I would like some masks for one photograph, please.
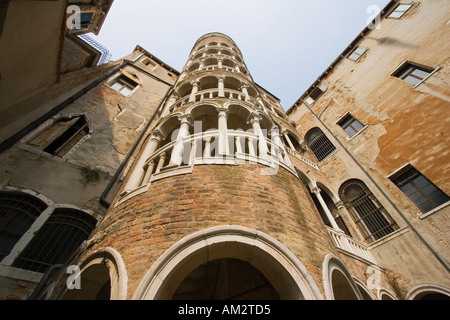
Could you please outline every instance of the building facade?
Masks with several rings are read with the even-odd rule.
[[[65,69],[67,79],[47,88],[55,96],[38,105],[22,120],[25,130],[7,130],[0,155],[1,262],[0,267],[0,299],[163,299],[354,300],[449,299],[450,293],[448,258],[448,145],[446,134],[449,120],[448,65],[446,34],[448,6],[446,1],[407,3],[390,2],[373,25],[368,26],[286,113],[277,97],[254,82],[236,42],[222,33],[207,33],[196,42],[182,71],[178,72],[139,46],[126,58],[100,66],[87,66],[83,55],[71,54]],[[26,123],[26,117],[41,121]]]

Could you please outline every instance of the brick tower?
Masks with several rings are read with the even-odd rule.
[[[344,264],[329,232],[330,227],[337,234],[344,234],[325,203],[332,199],[321,195],[320,188],[312,182],[319,173],[313,162],[309,160],[302,143],[295,135],[295,130],[286,119],[278,99],[254,82],[235,43],[229,37],[219,33],[209,33],[200,38],[193,47],[188,61],[178,80],[163,101],[135,155],[135,159],[124,179],[124,183],[104,219],[83,250],[69,263],[80,267],[80,290],[67,290],[65,283],[53,291],[53,298],[72,299],[108,298],[115,299],[325,299],[334,284],[334,298],[362,298],[348,270],[364,279],[370,258],[349,260]]]

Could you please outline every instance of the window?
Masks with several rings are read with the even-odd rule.
[[[429,67],[421,66],[417,65],[410,62],[406,62],[396,71],[392,75],[410,83],[414,85],[418,84],[431,74],[435,70]]]
[[[63,209],[61,208],[54,211],[30,242],[16,259],[13,264],[13,267],[44,273],[48,267],[54,264],[65,263],[73,253],[89,236],[96,225],[96,219],[84,212],[73,209]]]
[[[423,213],[425,213],[449,201],[450,197],[441,190],[414,168],[409,165],[406,170],[402,170],[400,174],[390,179],[402,192],[410,198]]]
[[[384,208],[372,193],[362,181],[356,179],[352,179],[344,183],[339,190],[339,195],[350,212],[356,224],[359,228],[364,236],[366,241],[370,242],[375,241],[391,233],[399,227],[397,225],[392,219]]]
[[[148,58],[144,58],[142,61],[142,63],[150,68],[154,69],[156,66],[156,65],[153,61]]]
[[[93,18],[94,12],[82,12],[78,15],[80,15],[80,29],[84,29],[88,28]]]
[[[327,88],[326,86],[322,84],[320,87],[315,88],[306,100],[307,103],[310,104],[311,104],[318,100],[321,95],[325,92]]]
[[[76,117],[60,119],[56,121],[48,128],[34,138],[27,142],[27,144],[33,146],[53,155],[63,157],[85,136],[89,133],[89,129],[86,118],[83,116],[76,116]]]
[[[360,58],[367,50],[363,48],[359,47],[357,47],[352,51],[348,57],[350,59],[356,61],[358,61]]]
[[[355,119],[352,115],[348,114],[343,119],[338,122],[338,125],[342,127],[349,136],[352,137],[354,136],[364,128],[364,125],[360,123],[357,119]]]
[[[315,155],[319,161],[323,160],[336,149],[335,147],[327,137],[322,131],[321,129],[317,128],[313,128],[307,133],[305,137],[305,141],[308,146]]]
[[[388,16],[388,18],[400,19],[412,6],[412,4],[399,4]]]
[[[24,234],[31,226],[37,218],[47,207],[47,205],[35,198],[25,194],[5,193],[0,193],[0,261],[9,254],[14,246]]]
[[[112,88],[126,96],[129,96],[138,85],[138,84],[129,78],[123,75],[121,75],[111,84],[110,85]]]

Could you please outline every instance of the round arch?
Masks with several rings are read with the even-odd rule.
[[[304,266],[285,246],[265,233],[239,226],[219,226],[195,233],[182,239],[166,251],[152,266],[144,276],[132,298],[137,300],[170,299],[182,281],[194,270],[199,266],[208,262],[226,258],[237,259],[249,263],[265,276],[283,300],[305,299],[310,300],[323,299],[318,288]]]
[[[450,289],[439,285],[431,284],[423,284],[418,286],[417,286],[410,290],[407,295],[407,300],[450,300]]]
[[[121,256],[117,250],[109,247],[100,249],[85,259],[80,265],[80,270],[79,274],[80,286],[80,290],[66,290],[61,299],[64,300],[95,300],[99,299],[122,300],[126,300],[128,278],[126,268]]]
[[[397,299],[394,294],[383,288],[379,288],[377,294],[379,300],[397,300]]]
[[[352,277],[343,263],[339,258],[329,253],[325,258],[322,268],[322,275],[325,294],[327,300],[362,300],[364,299],[359,290]]]
[[[318,187],[328,194],[328,196],[332,199],[334,203],[339,203],[337,202],[342,201],[340,199],[335,192],[324,183],[319,180],[316,180],[315,183],[317,187]]]
[[[354,277],[353,276],[353,280],[358,288],[363,300],[377,300],[377,299],[374,294],[370,291],[364,283],[364,282]]]

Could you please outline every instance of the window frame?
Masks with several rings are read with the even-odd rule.
[[[328,88],[328,87],[323,84],[319,84],[321,85],[315,87],[305,100],[305,101],[308,105],[312,105],[314,103],[325,93]],[[320,91],[320,93],[316,96],[315,94]],[[315,98],[313,96],[314,94]]]
[[[409,10],[413,7],[413,3],[407,3],[409,4],[403,3],[398,3],[398,4],[386,17],[386,18],[393,19],[402,19]],[[404,11],[401,11],[397,10],[400,6],[404,6],[402,5],[407,6],[409,7]],[[401,15],[397,17],[390,16],[394,13],[401,13]]]
[[[336,123],[348,136],[349,140],[352,139],[358,135],[369,126],[367,125],[366,125],[361,122],[356,118],[349,112],[347,112],[340,118],[336,122]],[[344,126],[341,124],[349,118],[351,118],[353,119],[352,123],[355,122],[356,122],[361,125],[361,129],[357,131],[355,130],[357,129],[352,127],[352,129],[356,132],[352,135],[345,129],[349,126],[351,126],[351,123],[344,127]]]
[[[353,220],[368,243],[373,243],[388,236],[400,228],[399,227],[395,220],[389,215],[389,213],[375,195],[363,181],[358,179],[350,179],[341,184],[339,191],[339,196],[351,215]],[[357,196],[347,194],[347,191],[354,186],[361,188],[358,192]]]
[[[447,194],[423,174],[413,166],[409,162],[398,169],[388,176],[388,179],[418,208],[422,216],[422,217],[427,216],[450,204],[450,196]],[[436,202],[431,196],[423,190],[431,186],[433,188],[432,192],[438,192],[442,196],[446,197],[446,201],[439,203]],[[416,191],[412,194],[417,194],[422,196],[421,198],[422,202],[419,203],[413,198],[401,188],[407,185],[411,185],[414,190]],[[427,183],[426,187],[421,187],[414,183],[414,179],[422,177]],[[427,204],[431,204],[432,208],[426,211],[424,211],[420,206],[426,203]],[[400,184],[400,181],[395,182],[408,173],[410,173],[411,177],[405,178]]]
[[[122,73],[120,73],[107,82],[107,85],[112,89],[126,97],[130,97],[137,91],[139,87],[139,83],[128,77]],[[117,90],[117,89],[113,87],[117,82],[122,81],[126,83],[129,82],[135,84],[135,85],[132,89],[128,86],[125,84],[121,83],[122,87],[121,90]],[[131,90],[129,92],[128,94],[123,93],[122,91],[125,87]]]
[[[354,62],[358,62],[361,58],[361,57],[367,53],[368,49],[364,48],[365,47],[356,46],[347,56],[348,59],[354,61]],[[361,54],[354,52],[359,49],[361,49],[364,51]],[[355,59],[351,57],[354,54],[358,56],[356,59]]]
[[[405,60],[389,75],[392,77],[397,78],[412,85],[414,89],[415,88],[428,79],[437,71],[441,68],[435,68],[413,62],[409,60]],[[421,77],[414,75],[410,75],[417,70],[429,73],[425,77]],[[415,83],[405,79],[411,77],[419,80],[419,82]],[[412,68],[414,70],[407,70]]]
[[[318,161],[320,163],[324,161],[335,152],[338,150],[325,133],[318,127],[314,127],[307,132],[304,139],[305,143],[312,152]],[[313,137],[312,141],[308,141],[308,135],[313,134],[313,130],[316,131],[320,131],[321,135],[320,136]],[[318,139],[323,141],[319,141],[320,145],[316,148]]]
[[[39,154],[56,159],[65,159],[80,143],[89,138],[93,130],[89,120],[86,114],[74,114],[72,115],[59,115],[46,122],[45,125],[39,127],[28,136],[21,141],[21,146],[28,151],[35,153],[39,152]],[[41,146],[33,144],[31,142],[60,122],[69,121],[76,118],[80,118],[74,122],[74,123],[63,130],[48,143]],[[84,117],[84,124],[74,132],[57,147],[53,153],[48,151],[51,144],[55,143],[56,139],[62,139],[62,136],[67,133],[70,129],[74,128],[75,124],[82,119]],[[74,143],[72,147],[63,154],[59,154],[69,143],[74,142],[76,138],[82,130],[86,133]]]

